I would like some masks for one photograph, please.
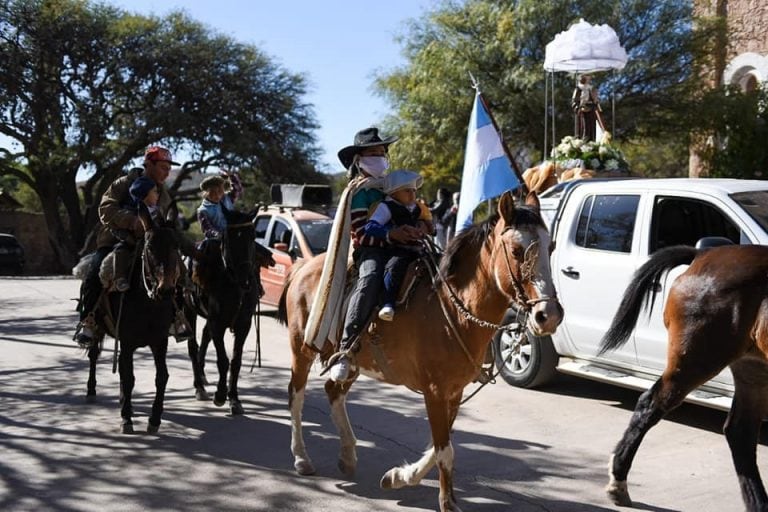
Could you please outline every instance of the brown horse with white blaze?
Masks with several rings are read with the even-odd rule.
[[[382,488],[396,488],[418,484],[434,465],[438,465],[440,488],[440,511],[459,511],[453,488],[454,455],[449,434],[457,415],[465,386],[478,377],[491,337],[511,301],[527,311],[527,327],[537,335],[551,334],[561,322],[563,313],[552,282],[549,261],[551,240],[539,213],[539,203],[535,194],[528,194],[525,206],[516,207],[511,193],[507,192],[500,199],[496,216],[463,232],[451,241],[442,260],[435,284],[423,279],[415,288],[406,306],[399,310],[394,322],[380,322],[374,315],[374,325],[361,336],[360,350],[355,355],[357,368],[346,382],[338,383],[328,379],[324,385],[331,405],[331,415],[340,435],[339,469],[346,474],[353,474],[357,464],[356,441],[346,410],[346,395],[360,372],[381,381],[405,386],[423,393],[432,435],[432,446],[419,461],[388,470],[381,479]],[[322,254],[293,271],[282,294],[278,318],[287,323],[293,356],[289,389],[289,402],[292,419],[292,451],[297,472],[304,475],[314,473],[314,467],[306,451],[302,431],[302,411],[308,375],[317,352],[304,343],[304,331],[313,297],[321,275],[324,258]],[[326,361],[333,351],[332,343],[326,343],[320,357]],[[372,335],[381,339],[376,354],[369,340]]]
[[[610,480],[607,490],[609,497],[618,505],[631,506],[627,477],[635,455],[646,433],[669,412],[682,403],[688,393],[715,376],[726,367],[730,367],[735,385],[734,397],[724,428],[746,508],[749,512],[768,511],[768,499],[756,462],[756,451],[761,424],[768,414],[768,246],[740,245],[699,250],[685,246],[670,247],[656,252],[636,273],[627,289],[612,324],[601,345],[601,353],[623,345],[632,333],[644,304],[653,298],[663,274],[676,266],[690,264],[689,268],[673,281],[664,309],[664,322],[668,332],[667,366],[662,375],[639,399],[629,425],[614,451],[610,464]]]

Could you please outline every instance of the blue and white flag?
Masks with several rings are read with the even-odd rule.
[[[508,190],[517,188],[520,183],[503,148],[501,138],[485,108],[478,91],[475,97],[474,105],[469,123],[459,205],[456,222],[457,233],[473,224],[473,211],[482,201],[494,198]]]

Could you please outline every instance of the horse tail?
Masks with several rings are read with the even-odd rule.
[[[303,265],[304,261],[302,260],[294,264],[289,271],[288,275],[285,280],[283,289],[278,304],[277,321],[283,325],[288,325],[287,306],[287,293],[291,283],[298,271]]]
[[[292,273],[290,273],[286,281],[278,303],[278,309],[276,318],[279,323],[286,326],[288,322],[286,300],[287,302],[287,293],[290,283],[290,277]]]
[[[627,288],[610,327],[602,339],[597,355],[616,349],[624,345],[635,328],[640,312],[644,304],[649,305],[648,310],[652,309],[656,297],[654,293],[655,288],[660,281],[662,274],[677,266],[691,263],[696,256],[698,251],[694,247],[686,246],[675,246],[658,251],[644,264],[637,270]]]

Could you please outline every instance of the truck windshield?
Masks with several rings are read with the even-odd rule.
[[[299,227],[304,235],[306,240],[312,251],[316,255],[327,251],[328,243],[333,222],[331,219],[319,219],[313,220],[298,221]]]
[[[768,190],[762,190],[760,191],[739,192],[731,194],[731,198],[743,208],[750,216],[754,221],[760,225],[762,229],[768,233]]]

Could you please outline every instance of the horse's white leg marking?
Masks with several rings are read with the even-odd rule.
[[[354,435],[348,416],[346,408],[346,392],[341,392],[331,403],[331,416],[339,434],[340,438],[339,469],[346,475],[351,475],[355,471],[357,463],[356,446],[357,441]]]
[[[453,479],[454,457],[454,451],[450,441],[445,447],[436,451],[436,461],[440,474],[440,502],[441,512],[462,512],[456,501],[453,494]],[[444,480],[446,483],[445,487],[443,484]]]
[[[615,455],[612,453],[609,463],[609,483],[606,488],[606,491],[609,497],[615,504],[623,506],[631,506],[632,504],[628,491],[628,484],[626,480],[620,481],[616,479],[613,473],[613,462]]]
[[[430,470],[434,467],[436,461],[435,450],[430,447],[417,462],[390,469],[385,473],[380,482],[380,486],[383,488],[399,489],[405,486],[417,486]]]
[[[294,466],[297,472],[302,475],[309,475],[314,474],[315,470],[309,456],[307,455],[303,437],[302,426],[302,413],[305,395],[305,388],[297,392],[292,389],[291,392],[293,394],[291,404],[291,449],[294,456]]]

